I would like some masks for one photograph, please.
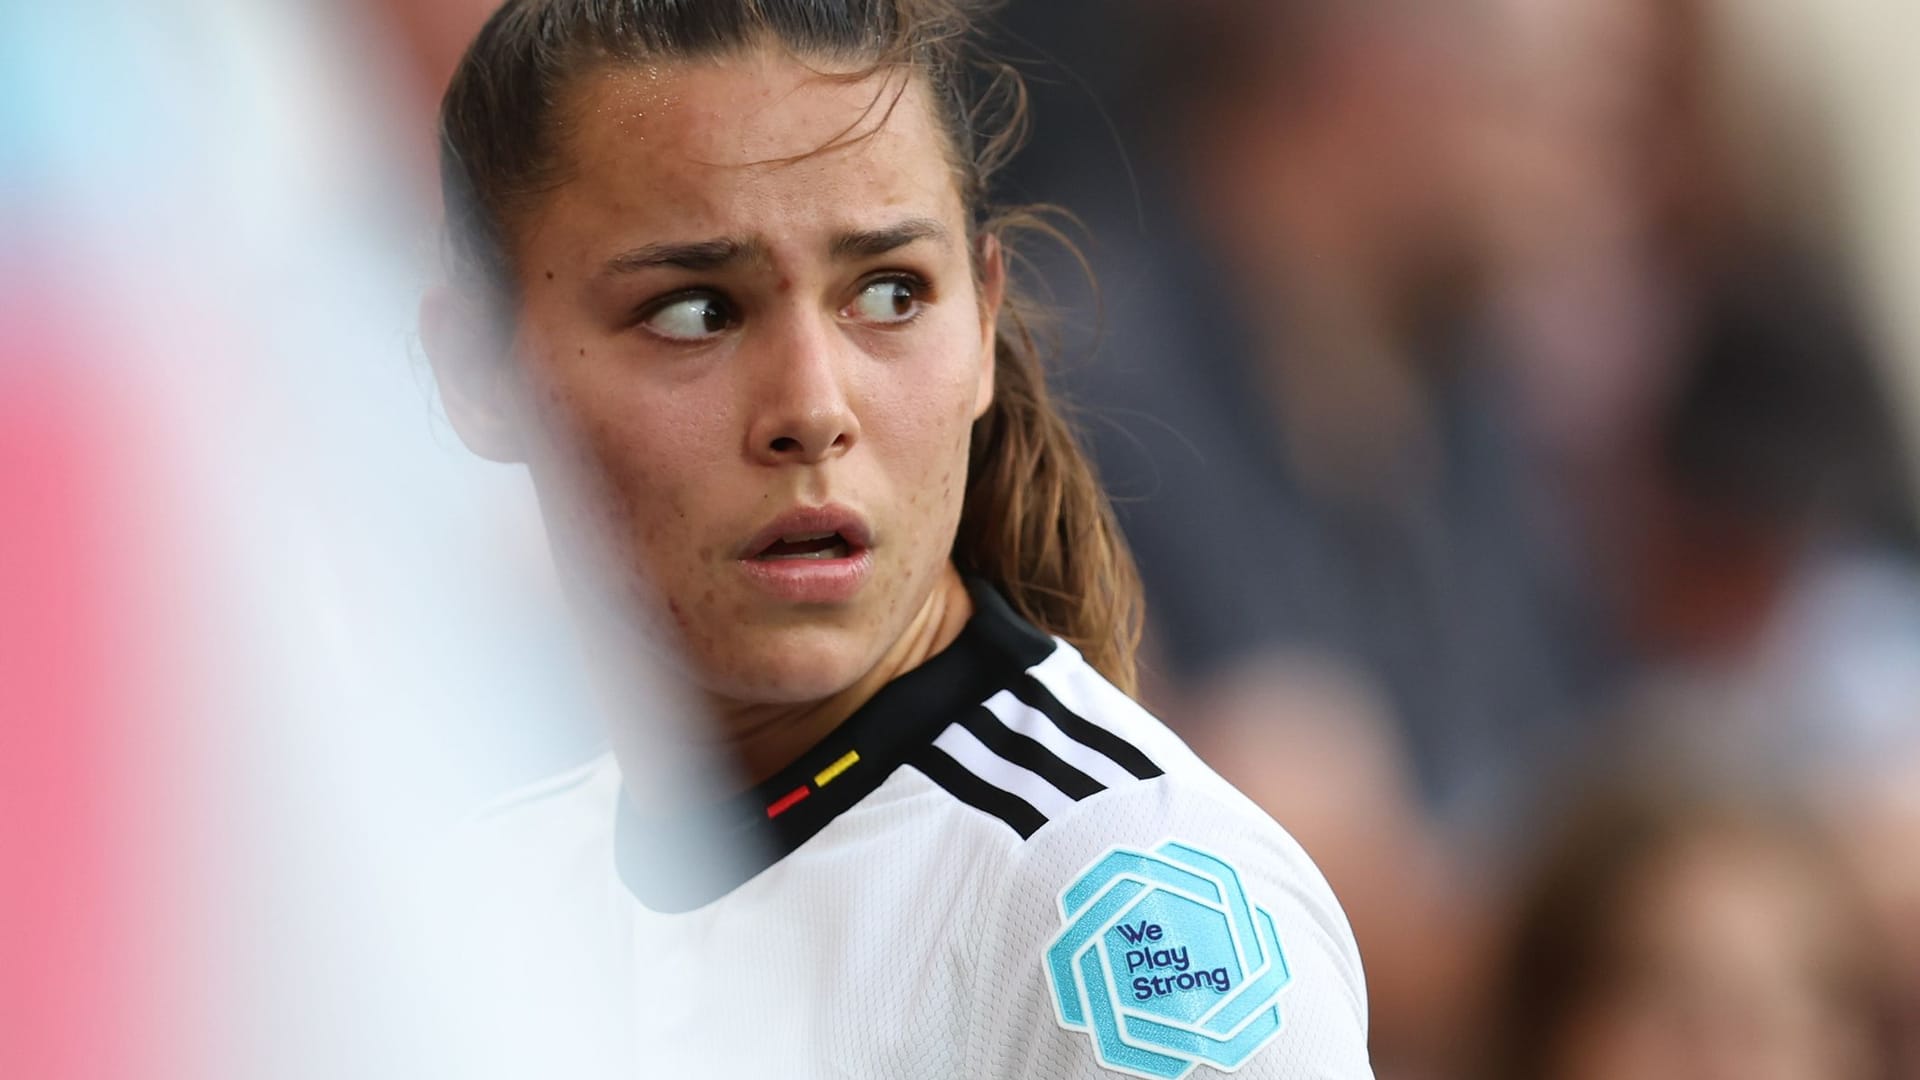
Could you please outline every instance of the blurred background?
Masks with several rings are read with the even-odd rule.
[[[990,32],[1031,83],[1036,139],[998,184],[1001,201],[1061,207],[1079,250],[1027,246],[1027,283],[1058,305],[1058,370],[1138,555],[1150,596],[1148,703],[1306,844],[1346,905],[1367,966],[1379,1077],[1676,1080],[1920,1077],[1920,122],[1920,5],[1884,0],[1012,0]],[[474,801],[592,754],[589,707],[525,479],[470,458],[439,413],[413,328],[417,297],[439,271],[432,124],[438,95],[488,0],[72,0],[6,6],[0,83],[0,1074],[25,1077],[417,1076],[448,1021],[436,944],[413,931],[439,914],[410,882],[438,830]]]

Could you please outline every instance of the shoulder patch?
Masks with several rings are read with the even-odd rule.
[[[1278,1000],[1291,978],[1271,914],[1248,901],[1236,871],[1223,860],[1171,839],[1149,852],[1116,847],[1091,864],[1059,896],[1063,928],[1045,950],[1043,961],[1061,1026],[1090,1034],[1098,1061],[1110,1070],[1151,1080],[1177,1080],[1202,1063],[1231,1073],[1280,1033],[1282,1022]]]

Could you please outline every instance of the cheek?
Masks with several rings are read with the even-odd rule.
[[[963,476],[974,418],[978,387],[977,362],[957,348],[935,362],[885,369],[863,426],[885,466],[904,486],[909,505],[929,512],[954,498]]]
[[[576,544],[587,542],[623,574],[637,568],[649,578],[671,573],[674,564],[695,556],[689,538],[702,493],[712,490],[703,464],[717,460],[714,417],[726,413],[719,404],[699,401],[696,394],[635,385],[593,368],[590,355],[585,362],[551,366],[534,394],[540,449],[533,463],[543,502],[558,493],[564,524]]]

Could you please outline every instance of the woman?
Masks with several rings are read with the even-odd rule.
[[[1782,795],[1688,774],[1627,774],[1587,797],[1543,850],[1519,899],[1494,997],[1486,1075],[1501,1080],[1607,1080],[1654,1077],[1676,1080],[1877,1080],[1894,1075],[1885,953],[1846,865],[1823,828]]]
[[[443,104],[443,174],[456,279],[424,303],[423,332],[455,427],[477,453],[529,466],[570,595],[607,673],[652,656],[682,684],[703,732],[751,787],[724,799],[692,796],[659,763],[670,749],[614,724],[615,754],[512,804],[492,819],[519,878],[554,898],[606,985],[607,1022],[643,1075],[957,1077],[1183,1076],[1202,1066],[1276,1077],[1367,1077],[1360,961],[1336,901],[1298,846],[1131,700],[1139,587],[1090,470],[1048,397],[982,193],[1011,138],[977,131],[997,110],[979,100],[962,41],[974,12],[957,0],[508,0],[468,51]],[[728,857],[708,859],[716,817]]]

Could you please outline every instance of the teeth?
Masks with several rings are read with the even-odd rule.
[[[817,551],[804,553],[786,554],[770,554],[761,556],[763,560],[772,561],[801,560],[823,560],[845,558],[849,553],[847,546],[843,543]]]

